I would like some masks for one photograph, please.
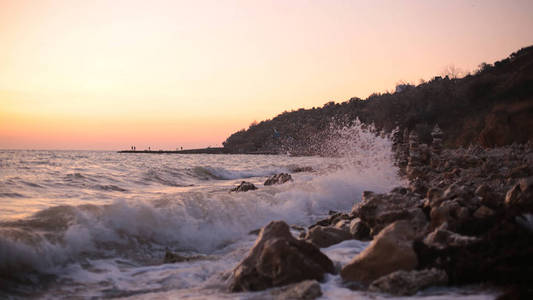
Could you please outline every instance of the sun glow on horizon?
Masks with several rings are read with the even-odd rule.
[[[478,64],[504,58],[512,52],[533,43],[532,3],[528,1],[505,2],[501,1],[375,1],[203,1],[23,1],[0,2],[0,148],[33,149],[124,149],[136,144],[137,148],[167,149],[218,146],[232,133],[249,125],[252,121],[270,118],[286,110],[319,106],[329,101],[343,101],[355,96],[363,98],[374,92],[390,91],[400,79],[415,83],[421,78],[428,79],[439,74],[445,66],[453,64],[467,71],[475,69]]]

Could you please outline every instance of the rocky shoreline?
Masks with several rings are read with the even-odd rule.
[[[258,239],[248,254],[232,272],[228,279],[229,290],[233,292],[262,290],[273,287],[284,286],[282,295],[291,295],[288,299],[313,299],[320,296],[320,286],[308,280],[321,281],[327,273],[340,273],[345,285],[352,289],[399,295],[411,295],[424,288],[437,285],[459,286],[476,283],[485,283],[502,288],[500,299],[533,299],[533,147],[531,143],[488,149],[477,147],[454,149],[442,149],[442,131],[436,126],[432,133],[433,141],[431,145],[419,144],[416,134],[405,131],[394,135],[394,151],[401,174],[409,180],[409,187],[398,187],[385,194],[379,194],[368,191],[363,193],[361,201],[355,204],[350,212],[332,212],[330,216],[303,230],[298,238],[292,236],[286,223],[275,220],[260,230]],[[370,245],[345,265],[334,267],[333,262],[319,250],[349,239],[371,240]]]

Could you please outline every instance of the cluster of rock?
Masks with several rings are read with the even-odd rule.
[[[531,143],[492,149],[472,148],[451,150],[442,148],[442,131],[436,126],[432,133],[434,140],[431,146],[419,145],[415,134],[402,134],[408,139],[396,139],[395,146],[399,166],[410,182],[409,187],[398,187],[385,194],[364,192],[361,201],[355,205],[350,213],[335,213],[311,226],[296,239],[290,234],[288,225],[282,222],[273,222],[264,228],[250,253],[232,273],[230,288],[232,291],[257,290],[311,279],[320,281],[325,273],[335,273],[332,262],[318,250],[349,239],[372,240],[369,246],[340,269],[340,276],[347,282],[356,282],[359,288],[399,295],[410,295],[431,285],[487,283],[514,288],[512,295],[526,298],[532,295],[533,277],[533,147]]]
[[[265,186],[273,185],[278,184],[282,184],[293,180],[291,175],[287,173],[280,173],[272,176],[267,179],[264,183]],[[239,185],[235,187],[230,190],[232,192],[245,192],[251,190],[256,190],[257,188],[254,184],[246,181],[242,181]],[[305,171],[299,170],[296,171],[303,172]]]

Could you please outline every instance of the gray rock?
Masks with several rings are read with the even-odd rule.
[[[346,240],[352,239],[352,235],[348,231],[334,227],[316,226],[308,231],[306,237],[305,235],[305,240],[320,248],[328,247]]]
[[[427,287],[437,285],[444,285],[448,283],[448,277],[445,271],[433,268],[419,271],[398,271],[384,276],[372,282],[369,288],[370,291],[387,293],[395,295],[400,295],[405,296],[414,294],[418,291]]]

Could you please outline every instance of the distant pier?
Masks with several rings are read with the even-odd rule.
[[[255,152],[239,153],[231,152],[230,150],[223,147],[211,147],[207,148],[196,149],[178,150],[122,150],[117,153],[131,153],[140,154],[138,153],[147,154],[245,154],[268,155],[272,155],[279,154],[276,152]]]

